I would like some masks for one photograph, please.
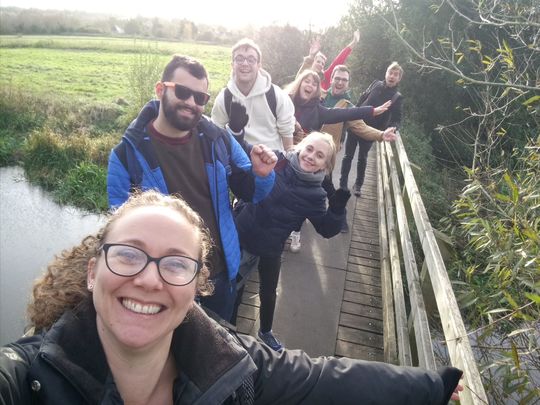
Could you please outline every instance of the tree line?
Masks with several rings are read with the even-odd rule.
[[[219,26],[196,24],[192,21],[185,19],[165,19],[156,17],[150,18],[141,16],[125,19],[109,15],[77,11],[57,10],[23,9],[16,7],[0,7],[1,18],[0,35],[74,35],[78,34],[91,35],[122,35],[185,41],[207,41],[217,43],[227,43],[241,37],[242,33]]]

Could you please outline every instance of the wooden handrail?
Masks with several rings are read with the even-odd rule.
[[[410,315],[414,328],[417,353],[420,366],[427,369],[436,370],[436,365],[431,340],[429,324],[421,289],[418,269],[415,258],[414,251],[404,204],[401,194],[401,188],[396,165],[393,156],[392,148],[389,143],[385,143],[387,160],[390,169],[394,200],[400,237],[400,241],[404,260],[404,264],[408,286],[410,303],[412,309]]]
[[[377,145],[377,158],[381,160],[377,167],[381,169],[381,180],[379,183],[384,199],[392,278],[398,342],[398,351],[406,350],[405,359],[402,353],[398,353],[400,364],[408,364],[406,359],[410,354],[410,349],[402,347],[405,343],[399,342],[403,319],[398,307],[402,305],[403,291],[397,291],[402,284],[399,263],[398,248],[392,244],[397,240],[395,224],[397,220],[400,235],[401,249],[404,253],[404,265],[407,275],[411,307],[420,314],[424,309],[423,300],[414,302],[421,294],[418,270],[413,255],[411,257],[408,223],[399,185],[399,176],[403,179],[405,194],[408,199],[425,258],[425,263],[438,309],[451,363],[464,371],[464,391],[460,394],[462,404],[488,404],[487,398],[467,334],[444,262],[411,169],[412,168],[400,136],[395,143],[397,153],[394,157],[391,145],[386,143]],[[426,337],[425,319],[415,319],[413,323],[420,365],[430,368],[430,359],[421,359],[431,350],[426,347],[432,345]],[[388,170],[393,184],[391,193],[389,183]],[[396,207],[396,221],[394,218],[393,201]],[[401,168],[401,174],[397,173],[397,168]]]
[[[391,272],[390,287],[393,292],[397,343],[399,364],[410,366],[413,364],[409,340],[406,309],[404,293],[399,256],[392,202],[390,198],[384,198],[389,247],[389,257]],[[379,185],[383,187],[385,196],[390,196],[390,189],[389,178],[385,164],[381,164],[383,182]],[[380,154],[380,146],[378,143],[377,148]],[[384,162],[384,158],[380,161]]]
[[[379,223],[379,237],[380,255],[381,277],[382,300],[383,304],[383,326],[384,346],[384,361],[387,363],[398,364],[397,346],[396,327],[394,305],[394,299],[393,299],[389,258],[388,239],[385,210],[384,195],[383,187],[377,187],[377,204]],[[378,184],[383,184],[382,169],[381,165],[382,159],[377,158],[377,176]]]

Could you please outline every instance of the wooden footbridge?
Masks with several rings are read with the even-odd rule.
[[[302,229],[302,247],[299,253],[284,252],[273,330],[287,348],[303,350],[313,356],[327,355],[342,356],[436,369],[442,362],[434,356],[431,328],[436,327],[442,331],[444,341],[438,345],[447,348],[450,363],[464,371],[462,404],[484,404],[488,403],[469,341],[444,264],[447,248],[444,237],[432,229],[415,182],[402,140],[398,138],[393,147],[388,143],[374,145],[369,156],[366,177],[360,198],[352,197],[347,207],[350,232],[327,240],[317,235],[311,225],[306,223]],[[258,316],[258,276],[255,272],[246,285],[242,303],[239,309],[238,330],[255,336],[259,327]],[[413,251],[412,229],[419,237],[417,242],[422,246],[423,262],[420,268]],[[349,178],[349,186],[355,181],[355,158]],[[338,183],[340,168],[339,163],[334,172],[334,184]]]

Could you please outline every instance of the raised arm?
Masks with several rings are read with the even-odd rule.
[[[321,37],[317,36],[312,40],[310,47],[309,54],[303,58],[303,62],[301,66],[296,75],[296,77],[297,77],[305,70],[310,68],[314,62],[315,56],[320,50],[321,47],[320,42],[320,38]]]
[[[351,53],[353,49],[359,41],[360,37],[359,31],[358,30],[354,32],[352,41],[343,49],[341,51],[332,62],[328,68],[323,72],[323,78],[321,86],[325,91],[330,87],[331,81],[331,76],[335,66],[340,65],[345,63]]]

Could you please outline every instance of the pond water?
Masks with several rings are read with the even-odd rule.
[[[60,206],[54,202],[48,194],[38,187],[30,185],[25,179],[23,170],[18,167],[0,168],[0,342],[0,346],[17,339],[23,333],[26,324],[25,311],[32,285],[34,279],[42,273],[55,254],[80,242],[84,236],[95,232],[105,222],[102,216],[87,214],[73,207]]]

